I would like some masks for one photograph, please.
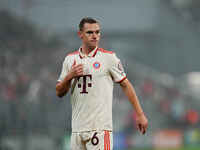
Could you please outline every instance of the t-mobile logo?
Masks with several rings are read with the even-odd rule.
[[[87,78],[89,78],[90,81],[92,81],[92,75],[90,74],[88,75],[86,75],[78,77],[78,81],[81,79],[79,78],[83,78],[83,82],[82,83],[78,83],[78,88],[82,88],[82,91],[79,93],[87,93],[85,94],[89,93],[87,91],[87,87],[92,87],[92,83],[90,82],[87,82]]]

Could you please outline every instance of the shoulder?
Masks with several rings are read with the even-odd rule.
[[[105,57],[106,58],[110,61],[114,61],[119,59],[118,58],[115,52],[113,51],[102,49],[104,48],[99,48],[99,50]]]
[[[104,60],[105,61],[110,64],[110,63],[114,61],[115,56],[115,52],[110,50],[106,50],[102,48],[100,48],[97,50],[101,53],[101,57],[102,55]]]
[[[75,51],[73,51],[66,54],[65,59],[65,60],[69,60],[75,58],[77,56],[79,56],[79,51],[77,50]]]
[[[68,64],[72,61],[78,56],[79,56],[79,52],[77,49],[76,51],[70,52],[67,53],[64,58],[64,62],[62,63],[67,64]]]
[[[102,48],[99,48],[99,50],[102,54],[104,58],[104,61],[105,59],[107,63],[111,65],[118,63],[120,61],[118,57],[117,57],[115,52],[114,51],[106,50]]]
[[[109,50],[106,50],[102,48],[97,49],[102,53],[107,54],[114,54],[114,52]]]

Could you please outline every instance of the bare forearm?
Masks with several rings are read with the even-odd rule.
[[[64,79],[63,81],[57,83],[56,86],[56,94],[58,97],[62,97],[63,96],[68,92],[70,88],[70,84],[72,77],[71,73],[70,75],[69,73]]]
[[[139,115],[143,114],[143,111],[139,102],[138,98],[134,89],[130,82],[126,79],[126,80],[123,81],[123,83],[121,83],[121,86],[124,92],[128,98],[135,110],[138,116]]]

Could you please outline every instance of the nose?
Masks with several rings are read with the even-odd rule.
[[[99,33],[93,32],[93,35],[97,36],[98,34]]]
[[[92,38],[95,39],[96,39],[98,35],[94,32],[92,35]]]

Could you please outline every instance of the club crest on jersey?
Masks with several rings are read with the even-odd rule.
[[[124,69],[122,64],[120,60],[118,64],[118,69],[123,72],[124,72]]]
[[[99,69],[100,67],[100,63],[99,62],[95,62],[93,65],[93,66],[95,69]]]

